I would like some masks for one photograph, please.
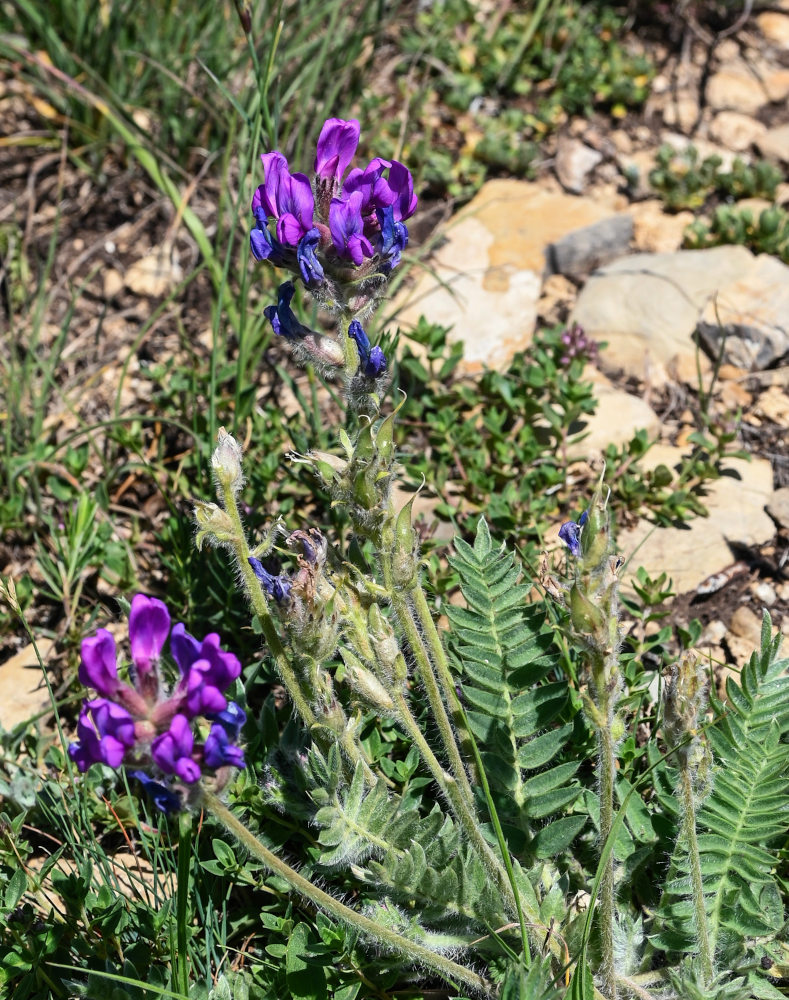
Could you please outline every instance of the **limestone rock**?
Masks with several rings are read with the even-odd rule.
[[[555,168],[557,176],[564,189],[572,194],[582,194],[586,187],[590,174],[603,158],[602,154],[598,151],[589,147],[579,140],[568,136],[561,136],[558,141],[555,159]]]
[[[659,253],[676,251],[681,247],[685,230],[695,217],[691,211],[683,211],[673,214],[664,212],[662,202],[658,199],[651,199],[646,201],[636,202],[627,209],[633,220],[634,228],[633,239],[636,250]]]
[[[767,506],[767,511],[783,531],[789,532],[789,485],[775,490]]]
[[[615,259],[627,251],[633,235],[634,226],[632,217],[624,212],[568,233],[547,248],[547,268],[552,273],[557,273],[573,278],[580,278],[598,267]]]
[[[772,469],[769,461],[758,459],[749,462],[738,459],[726,459],[725,466],[730,473],[709,484],[707,496],[702,498],[710,517],[694,519],[681,528],[660,528],[645,521],[618,534],[617,544],[626,559],[632,555],[624,583],[634,578],[638,566],[643,566],[652,577],[665,571],[672,580],[677,594],[695,590],[706,578],[731,564],[732,552],[729,543],[750,546],[763,545],[775,536],[775,526],[764,509],[772,495]]]
[[[789,268],[774,257],[764,254],[754,259],[739,278],[720,287],[717,300],[708,302],[698,327],[698,333],[713,355],[717,357],[724,337],[723,360],[750,371],[765,369],[789,353],[789,331],[786,326],[789,313]]]
[[[738,281],[752,267],[754,256],[744,247],[725,246],[704,250],[687,250],[674,253],[636,254],[613,262],[591,276],[579,296],[571,317],[594,339],[607,341],[609,346],[603,357],[604,362],[623,369],[629,374],[642,378],[646,366],[651,365],[654,377],[659,376],[678,355],[696,355],[692,336],[707,304],[725,287]]]
[[[584,377],[593,379],[597,409],[593,415],[584,417],[581,424],[570,429],[572,433],[581,433],[585,435],[582,440],[569,443],[568,456],[572,459],[585,458],[599,455],[611,444],[618,446],[627,443],[640,430],[646,430],[650,439],[656,438],[660,432],[660,419],[653,409],[641,398],[615,387],[601,373],[588,369]]]
[[[163,297],[169,294],[183,277],[182,270],[170,247],[163,244],[153,248],[150,252],[130,266],[125,275],[125,284],[129,290],[138,295],[155,298]]]
[[[507,179],[488,181],[473,200],[446,227],[446,241],[431,260],[431,268],[396,305],[395,319],[405,330],[416,326],[420,316],[453,329],[449,339],[464,342],[464,363],[467,371],[506,366],[513,354],[531,344],[548,245],[568,233],[615,214],[613,203],[548,191],[533,183]]]
[[[749,149],[767,130],[766,126],[751,116],[734,111],[720,111],[710,125],[710,135],[717,142],[736,152],[741,152]]]
[[[756,20],[758,26],[767,41],[784,50],[789,50],[789,15],[772,11],[766,11],[757,15]]]
[[[770,129],[756,140],[756,145],[761,155],[765,158],[789,164],[789,124],[784,124]]]
[[[43,682],[40,664],[34,647],[31,643],[0,665],[0,728],[10,732],[16,725],[29,719],[46,709],[50,704],[48,694]],[[37,643],[39,653],[45,663],[54,644],[50,639],[39,639]]]
[[[707,84],[706,95],[708,104],[715,110],[731,110],[747,114],[754,114],[769,100],[763,84],[751,74],[746,67],[738,64],[731,64],[711,76]]]

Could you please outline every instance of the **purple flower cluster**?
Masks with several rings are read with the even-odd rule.
[[[559,360],[560,367],[568,368],[576,358],[584,362],[594,361],[597,357],[599,346],[597,342],[588,338],[584,330],[579,324],[575,323],[561,335],[562,354]]]
[[[224,692],[240,676],[241,664],[234,655],[221,649],[219,636],[212,632],[200,642],[188,633],[181,622],[170,628],[170,614],[162,601],[139,594],[132,601],[129,622],[129,636],[132,662],[129,668],[130,685],[119,678],[115,640],[105,628],[82,641],[79,679],[88,687],[94,688],[100,697],[85,701],[77,723],[78,740],[70,745],[69,753],[82,773],[94,762],[117,768],[123,764],[146,769],[130,772],[141,780],[157,806],[168,811],[178,808],[181,800],[170,784],[176,779],[191,787],[197,783],[205,771],[244,766],[243,750],[236,744],[246,718],[242,708],[226,699]],[[180,670],[180,680],[172,691],[166,690],[159,667],[161,653],[169,634],[171,654]],[[193,724],[200,716],[212,723],[203,743],[196,742]]]
[[[305,285],[316,293],[324,286],[329,297],[339,278],[358,283],[361,278],[376,274],[386,277],[397,264],[409,238],[404,221],[414,213],[417,201],[410,172],[402,163],[376,158],[364,168],[355,168],[346,173],[359,143],[359,121],[331,118],[324,123],[318,140],[313,182],[304,173],[291,173],[287,160],[278,150],[261,155],[265,181],[256,191],[251,205],[256,224],[249,237],[254,258],[282,266],[301,276]]]

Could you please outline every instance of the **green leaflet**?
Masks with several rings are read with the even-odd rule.
[[[735,967],[751,949],[748,938],[770,939],[778,933],[784,920],[775,873],[777,848],[784,842],[789,820],[789,683],[786,660],[776,661],[778,643],[770,637],[770,618],[765,614],[761,653],[755,653],[741,674],[740,683],[727,679],[727,705],[711,698],[713,707],[720,719],[706,731],[713,754],[712,789],[698,813],[698,838],[711,943],[719,959]],[[659,915],[660,932],[652,938],[653,944],[666,951],[686,951],[692,947],[689,869],[681,846],[676,850]]]
[[[521,832],[517,845],[526,844],[526,855],[546,857],[566,847],[585,825],[581,815],[566,815],[581,790],[574,777],[580,762],[562,761],[562,754],[572,735],[573,725],[568,720],[568,686],[565,680],[546,682],[554,662],[550,654],[552,636],[545,624],[543,606],[528,604],[529,589],[518,582],[519,572],[511,552],[493,545],[485,519],[480,519],[474,545],[456,538],[450,563],[458,574],[466,608],[447,608],[451,629],[449,646],[457,672],[461,675],[469,725],[477,742],[502,823]]]

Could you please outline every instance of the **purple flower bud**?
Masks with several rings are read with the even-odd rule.
[[[369,339],[361,324],[358,320],[352,320],[349,325],[348,334],[355,342],[359,353],[360,370],[366,377],[374,379],[379,377],[386,370],[387,364],[383,350],[377,346],[371,348]]]
[[[329,211],[329,224],[333,243],[339,256],[351,260],[355,265],[360,265],[365,257],[372,257],[374,253],[372,246],[364,233],[364,222],[361,212],[363,196],[361,191],[355,191],[345,200],[332,198]]]
[[[130,777],[136,778],[140,782],[158,810],[166,814],[172,814],[181,811],[182,804],[180,796],[165,785],[141,771],[129,772]]]
[[[135,744],[134,720],[124,708],[106,699],[97,699],[84,704],[77,723],[78,741],[70,745],[68,751],[80,771],[85,772],[92,763],[103,763],[114,768],[121,764],[127,750]]]
[[[380,226],[380,234],[377,249],[382,258],[382,269],[387,273],[391,272],[400,262],[402,252],[408,244],[408,230],[403,223],[395,220],[393,206],[388,206],[375,212]]]
[[[101,695],[111,698],[116,694],[121,685],[117,672],[115,640],[107,629],[99,629],[95,635],[84,639],[81,645],[81,661],[78,674],[81,683],[96,690]]]
[[[270,233],[268,229],[268,219],[263,209],[259,207],[255,210],[256,226],[250,233],[250,246],[254,257],[258,260],[267,260],[275,266],[283,265],[287,259],[287,251]]]
[[[242,729],[246,721],[247,716],[243,709],[235,702],[230,701],[227,705],[226,709],[216,714],[211,717],[213,721],[221,725],[225,730],[229,738],[234,741],[238,740]]]
[[[341,119],[331,118],[324,123],[317,144],[317,153],[314,166],[316,174],[322,179],[335,181],[338,186],[357,149],[360,133],[360,123],[354,119],[346,121]]]
[[[254,557],[249,557],[248,561],[266,594],[280,604],[287,602],[290,597],[291,583],[284,575],[276,576],[269,573],[258,559]]]
[[[560,528],[559,533],[559,537],[567,546],[573,556],[577,558],[581,555],[581,530],[587,520],[588,514],[585,510],[577,522],[569,521],[564,523]]]
[[[309,288],[317,286],[324,281],[324,270],[316,255],[316,250],[320,241],[320,231],[316,228],[312,228],[304,236],[299,243],[297,249],[297,261],[304,284]]]
[[[142,594],[138,594],[132,599],[129,621],[129,635],[132,658],[138,673],[142,676],[150,672],[153,663],[158,660],[170,629],[170,615],[164,603],[154,598],[149,598]]]
[[[152,757],[157,766],[166,774],[175,774],[188,784],[194,784],[201,776],[201,768],[192,758],[194,739],[188,719],[183,714],[176,714],[172,719],[169,730],[154,739],[151,748]]]
[[[275,333],[289,339],[300,339],[313,333],[310,329],[300,323],[290,307],[290,303],[295,293],[295,286],[290,282],[285,282],[279,286],[277,306],[267,306],[264,310],[264,314],[271,324]]]
[[[245,766],[243,750],[239,747],[230,742],[228,734],[223,726],[219,724],[214,724],[211,729],[206,739],[203,752],[205,765],[211,768],[218,768],[224,766],[241,767]]]

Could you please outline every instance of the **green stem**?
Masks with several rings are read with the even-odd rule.
[[[270,651],[275,660],[281,677],[287,689],[294,706],[307,727],[311,728],[317,720],[309,701],[305,696],[297,676],[289,660],[276,628],[265,597],[249,561],[250,551],[232,488],[220,481],[220,488],[225,511],[232,523],[234,539],[231,544],[245,589]]]
[[[615,973],[614,950],[615,891],[614,878],[614,852],[610,851],[606,860],[600,892],[601,942],[601,970],[604,988],[609,1000],[617,1000],[617,982]],[[600,844],[605,844],[611,834],[614,815],[615,756],[610,724],[611,719],[606,718],[607,725],[597,727],[599,756]]]
[[[494,996],[494,988],[492,983],[458,964],[447,959],[358,913],[315,886],[280,859],[261,843],[216,796],[209,792],[204,792],[204,805],[246,848],[272,872],[284,879],[292,889],[323,911],[351,927],[383,948],[400,955],[410,961],[430,968],[450,983],[459,982],[490,997]]]
[[[493,874],[510,912],[519,914],[521,926],[523,923],[519,900],[513,889],[507,874],[500,861],[480,832],[478,819],[465,801],[453,776],[446,773],[425,739],[402,692],[398,690],[391,693],[399,714],[399,719],[406,729],[468,838],[487,871]],[[538,922],[539,918],[530,914],[528,919]]]
[[[187,999],[189,995],[189,969],[187,935],[187,914],[190,891],[190,871],[192,852],[192,818],[190,812],[182,812],[179,817],[178,868],[177,899],[177,977],[182,996]]]
[[[691,769],[686,762],[681,762],[680,782],[683,810],[682,820],[683,832],[687,844],[691,881],[696,937],[705,985],[712,981],[714,974],[712,956],[703,888],[702,872],[696,828],[696,801],[692,781]]]
[[[439,633],[432,616],[424,590],[419,582],[412,593],[412,606],[417,620],[417,624],[424,636],[436,668],[437,679],[449,707],[461,746],[469,756],[472,752],[473,740],[467,730],[466,720],[455,691],[455,682],[450,670],[447,656]]]

